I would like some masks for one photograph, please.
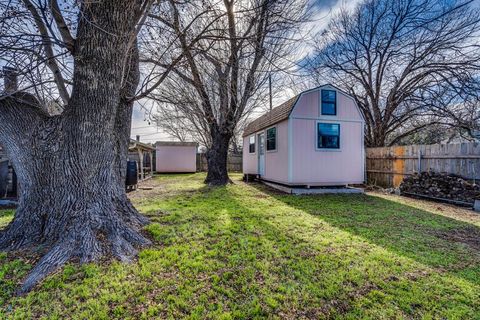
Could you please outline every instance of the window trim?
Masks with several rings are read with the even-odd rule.
[[[255,134],[248,136],[248,153],[251,154],[255,154],[256,152],[257,147],[256,144],[257,140]],[[253,143],[254,147],[254,151],[252,153],[250,149],[251,144],[250,140],[252,137],[254,141]]]
[[[321,89],[320,92],[320,113],[321,115],[330,116],[337,116],[337,108],[338,106],[337,101],[338,91],[334,89]],[[324,113],[323,110],[323,92],[325,91],[331,91],[335,92],[335,101],[333,102],[334,104],[335,108],[335,112],[334,114]],[[327,103],[333,103],[329,101],[328,101],[324,101]]]
[[[315,149],[316,151],[331,152],[340,152],[342,151],[341,132],[341,124],[337,122],[333,122],[322,120],[318,120],[317,122],[316,120],[315,131]],[[319,135],[318,137],[319,124],[329,124],[338,125],[339,130],[338,131],[338,135],[339,139],[338,148],[333,148],[323,147],[319,148],[318,141]]]
[[[277,126],[271,126],[273,127],[266,128],[265,131],[265,151],[268,152],[276,152],[278,149],[278,130]],[[270,130],[271,129],[275,129],[275,148],[270,150],[268,150],[268,130]]]

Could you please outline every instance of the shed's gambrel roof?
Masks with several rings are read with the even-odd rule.
[[[355,105],[361,116],[363,119],[363,115],[360,111],[356,103],[354,98],[349,94],[342,90],[337,87],[330,84],[326,84],[321,86],[320,86],[303,92],[290,99],[263,115],[249,123],[244,130],[243,137],[247,136],[266,128],[280,122],[288,119],[297,101],[302,94],[306,93],[323,88],[328,87],[332,87],[339,92],[355,101]]]
[[[297,100],[300,95],[297,95],[278,106],[274,108],[270,111],[249,123],[246,127],[244,131],[243,136],[244,137],[253,133],[282,121],[288,119],[289,116]]]

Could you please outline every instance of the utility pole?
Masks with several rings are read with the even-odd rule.
[[[271,111],[273,107],[272,102],[272,88],[271,73],[269,75],[269,97],[270,107],[270,111]]]

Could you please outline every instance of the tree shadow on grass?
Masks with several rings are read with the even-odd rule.
[[[322,254],[294,232],[290,232],[288,222],[283,219],[279,224],[276,216],[268,213],[272,199],[266,194],[249,191],[240,194],[228,187],[219,187],[215,188],[203,187],[196,192],[168,199],[165,208],[168,214],[156,220],[159,225],[151,230],[155,239],[162,244],[172,248],[189,248],[188,254],[173,264],[182,271],[182,281],[196,287],[198,279],[207,278],[211,280],[200,286],[201,291],[214,291],[216,304],[224,305],[241,318],[266,318],[270,315],[275,314],[288,318],[320,318],[333,312],[345,312],[351,302],[350,292],[355,291],[356,284],[352,281],[345,283],[345,274],[349,269],[349,261],[345,259],[334,259],[327,253]],[[341,301],[340,310],[336,310],[338,305],[327,305],[328,301]],[[202,259],[201,265],[196,264],[197,259]],[[181,289],[185,284],[175,283]],[[198,297],[191,297],[196,301],[202,299]]]
[[[476,284],[480,284],[480,228],[472,224],[447,217],[378,197],[367,195],[317,195],[297,196],[280,193],[275,190],[260,184],[250,184],[257,189],[296,209],[301,210],[321,219],[334,226],[364,239],[373,244],[380,246],[393,252],[434,268],[454,274]]]
[[[389,317],[398,305],[408,315],[420,315],[430,312],[446,312],[473,301],[468,291],[477,280],[456,270],[441,257],[442,246],[455,259],[470,252],[468,248],[454,245],[434,234],[430,240],[430,232],[450,230],[458,226],[457,221],[442,217],[423,217],[421,212],[411,212],[412,208],[393,204],[389,201],[366,196],[326,197],[299,197],[281,194],[258,185],[253,186],[259,190],[244,187],[241,191],[234,188],[203,188],[174,200],[169,210],[178,205],[185,206],[179,213],[171,212],[175,231],[160,235],[159,240],[170,245],[177,241],[188,243],[191,262],[209,252],[215,262],[202,261],[202,267],[211,265],[211,269],[202,269],[207,277],[214,279],[212,288],[220,294],[215,296],[233,310],[240,307],[246,318],[275,314],[293,318],[317,318],[350,315],[360,317],[367,316],[370,311],[379,317]],[[444,278],[436,273],[430,274],[424,266],[449,267],[454,277]],[[195,268],[183,271],[190,280],[200,278]],[[428,247],[435,238],[447,242],[432,248]],[[469,280],[469,285],[456,280],[456,275]],[[450,290],[457,290],[459,296],[451,297]],[[404,229],[395,225],[400,223],[410,226]],[[428,305],[429,301],[436,301],[440,306]],[[190,263],[183,262],[177,266],[183,268]],[[364,301],[365,306],[358,305],[358,301]],[[468,262],[476,262],[470,257]],[[279,308],[282,303],[287,308]]]

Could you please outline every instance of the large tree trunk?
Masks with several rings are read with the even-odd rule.
[[[18,207],[13,221],[0,235],[0,250],[41,249],[45,253],[25,280],[21,291],[28,291],[39,281],[70,259],[78,260],[82,263],[94,261],[104,256],[113,256],[123,261],[129,261],[137,254],[136,248],[150,243],[140,232],[140,226],[146,222],[128,201],[123,187],[125,174],[124,164],[128,145],[129,118],[132,106],[127,97],[138,82],[138,59],[135,52],[130,50],[133,42],[135,23],[133,17],[139,14],[141,1],[112,1],[85,2],[82,7],[77,35],[72,96],[62,115],[53,117],[43,114],[34,98],[27,94],[19,94],[0,100],[0,139],[12,161],[22,188]]]
[[[380,123],[376,123],[374,127],[370,129],[371,133],[372,131],[371,138],[367,140],[366,146],[371,148],[376,147],[383,147],[387,146],[387,136],[386,131],[387,129]]]
[[[207,157],[208,170],[207,175],[205,182],[210,185],[225,185],[230,182],[227,169],[227,163],[228,151],[230,142],[232,135],[228,133],[223,133],[216,129],[211,131],[212,140],[212,144],[206,153]]]

